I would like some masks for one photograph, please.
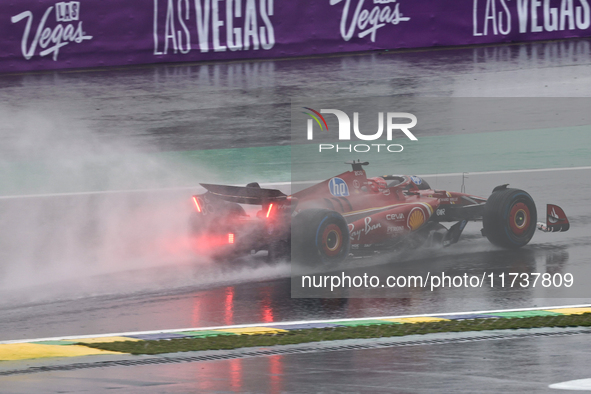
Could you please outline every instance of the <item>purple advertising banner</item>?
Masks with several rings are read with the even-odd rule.
[[[151,0],[122,2],[113,0],[52,1],[48,0],[2,1],[0,5],[0,72],[10,72],[171,62],[187,62],[255,58],[273,58],[359,51],[541,40],[590,36],[591,8],[588,0],[314,0],[298,1],[276,0]]]

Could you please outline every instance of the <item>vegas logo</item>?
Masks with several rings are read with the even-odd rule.
[[[32,58],[40,46],[39,56],[43,57],[51,54],[53,59],[56,62],[61,48],[71,43],[81,44],[84,41],[90,40],[94,37],[86,34],[83,28],[83,23],[80,19],[80,2],[76,1],[70,2],[59,2],[54,5],[48,7],[38,23],[35,31],[33,33],[33,21],[34,17],[32,11],[25,11],[11,17],[12,24],[25,20],[25,24],[21,42],[21,51],[24,58],[28,60]],[[54,11],[56,23],[54,27],[47,26],[49,22],[49,17]]]

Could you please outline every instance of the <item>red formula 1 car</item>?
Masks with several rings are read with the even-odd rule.
[[[494,244],[506,248],[520,248],[530,241],[537,227],[545,232],[568,231],[569,223],[564,211],[556,205],[547,205],[547,223],[536,223],[537,215],[535,203],[527,192],[504,185],[495,187],[488,199],[462,193],[433,189],[421,177],[392,175],[368,178],[363,167],[369,163],[347,162],[353,169],[288,196],[278,190],[261,188],[256,182],[244,187],[202,184],[207,193],[192,196],[196,211],[191,220],[191,226],[197,249],[213,257],[227,257],[267,249],[270,261],[286,256],[309,264],[338,263],[351,254],[360,255],[399,248],[439,244],[446,247],[457,242],[468,221],[483,221],[482,233]],[[248,215],[241,203],[262,206],[255,214]],[[442,222],[453,223],[448,229]]]

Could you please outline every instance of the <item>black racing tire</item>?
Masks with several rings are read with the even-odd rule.
[[[529,243],[533,236],[536,230],[537,216],[537,212],[535,204],[531,196],[523,190],[507,188],[494,192],[486,202],[483,217],[483,223],[484,233],[490,242],[498,246],[511,249],[519,248]]]
[[[308,266],[337,265],[346,259],[349,253],[350,245],[350,237],[347,222],[340,213],[326,209],[309,209],[301,212],[292,219],[292,228],[291,249],[292,263],[302,264]]]

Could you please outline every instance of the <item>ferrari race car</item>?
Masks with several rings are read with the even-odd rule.
[[[192,196],[195,211],[191,219],[191,231],[197,250],[212,257],[227,258],[267,249],[270,261],[288,257],[306,264],[332,264],[341,262],[350,255],[361,255],[408,247],[440,245],[446,247],[458,241],[468,221],[482,221],[482,235],[494,244],[506,248],[520,248],[529,242],[537,228],[546,232],[568,231],[569,222],[563,210],[555,205],[547,205],[547,223],[538,223],[535,203],[527,192],[502,185],[495,188],[488,199],[462,193],[432,189],[424,179],[416,176],[391,175],[367,178],[364,168],[368,162],[353,161],[351,170],[287,196],[279,190],[262,188],[255,182],[244,187],[208,184],[201,184],[208,192]],[[262,207],[249,215],[243,207],[251,205]],[[441,223],[453,223],[448,228]]]

